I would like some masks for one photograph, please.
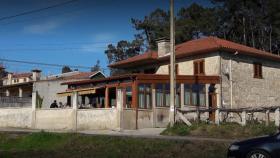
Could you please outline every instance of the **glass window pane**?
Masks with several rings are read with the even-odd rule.
[[[188,84],[184,84],[184,104],[186,105],[190,105],[191,103],[191,98],[190,100],[191,97],[191,93],[190,95],[191,90],[191,86]]]
[[[131,108],[132,102],[132,88],[131,87],[127,87],[126,90],[126,106],[125,107],[127,108]]]
[[[205,93],[200,93],[199,97],[200,99],[200,106],[205,106]]]
[[[164,100],[164,95],[163,84],[156,84],[156,106],[160,106],[159,107],[163,106]]]

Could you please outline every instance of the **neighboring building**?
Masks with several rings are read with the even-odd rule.
[[[232,108],[251,107],[274,106],[280,102],[280,57],[276,55],[229,41],[213,37],[209,37],[196,40],[189,41],[176,46],[176,81],[177,85],[176,92],[176,104],[177,108],[186,109],[192,109],[197,107],[204,108],[212,107],[213,108]],[[80,96],[88,98],[88,103],[82,102],[85,104],[91,104],[95,107],[102,108],[108,108],[117,106],[121,106],[122,113],[123,127],[128,129],[150,127],[160,127],[168,125],[169,107],[169,74],[170,70],[169,65],[169,41],[165,39],[158,40],[158,51],[149,51],[143,54],[121,61],[108,65],[112,68],[123,69],[128,72],[126,75],[116,76],[95,80],[88,80],[63,83],[69,86],[67,91],[59,94],[71,95],[75,90]],[[216,116],[214,112],[210,113],[206,117],[214,122]]]
[[[56,75],[48,76],[46,78],[42,79],[39,81],[34,83],[33,90],[35,92],[37,92],[38,96],[42,99],[42,103],[41,108],[49,108],[52,102],[56,100],[58,105],[60,101],[64,106],[66,105],[71,106],[71,96],[67,95],[57,95],[58,92],[64,91],[68,88],[67,87],[66,85],[61,85],[61,83],[69,81],[78,81],[88,79],[96,79],[105,78],[105,76],[101,71],[91,72],[84,72],[74,71],[72,72],[64,73]]]
[[[32,72],[20,73],[8,73],[8,75],[2,79],[2,84],[3,84],[0,88],[1,92],[1,96],[11,97],[30,98],[32,97],[32,93],[33,85],[34,82],[40,80],[41,76],[41,71],[36,69],[37,70],[32,70]]]

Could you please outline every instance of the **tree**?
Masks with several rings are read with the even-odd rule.
[[[91,72],[101,71],[100,60],[97,60],[95,65],[91,68]]]
[[[152,12],[147,16],[145,16],[143,20],[131,18],[131,22],[134,28],[138,31],[140,31],[141,32],[135,35],[146,41],[146,48],[149,49],[156,49],[156,39],[163,37],[169,37],[169,13],[161,9],[156,9],[156,10]]]
[[[72,72],[71,68],[68,66],[64,66],[62,69],[62,73]]]
[[[280,34],[279,30],[280,18],[279,12],[280,8],[280,1],[278,0],[223,0],[211,0],[215,5],[216,9],[219,9],[223,14],[219,14],[220,20],[219,27],[220,25],[220,30],[224,30],[224,35],[223,37],[229,40],[244,44],[253,47],[273,53],[279,53],[279,44]]]
[[[105,53],[108,59],[108,63],[110,64],[132,57],[136,55],[139,55],[142,50],[143,42],[144,41],[139,38],[135,40],[134,40],[131,42],[125,41],[123,40],[118,42],[116,46],[112,44],[110,44],[108,45],[106,51],[105,49]],[[120,73],[121,72],[120,70],[112,69],[111,70],[111,75],[113,75],[118,72]]]
[[[194,3],[189,6],[180,8],[175,18],[176,32],[175,40],[177,45],[192,39],[197,39],[206,36],[216,36],[228,40],[273,53],[280,54],[280,16],[279,12],[280,8],[280,0],[211,0],[214,6],[208,7],[204,7],[198,4]],[[131,21],[132,25],[138,33],[135,36],[135,41],[141,41],[140,45],[132,46],[130,45],[134,42],[125,41],[121,41],[115,46],[110,44],[105,52],[108,58],[109,63],[116,62],[141,53],[140,48],[155,50],[157,49],[156,39],[164,37],[169,37],[169,12],[161,9],[157,9],[141,19],[132,18]]]

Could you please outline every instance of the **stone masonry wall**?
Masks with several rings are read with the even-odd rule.
[[[230,81],[227,75],[230,71],[230,58],[232,58],[232,69],[233,91],[232,90],[233,97],[233,108],[248,107],[278,106],[280,105],[280,63],[275,62],[242,55],[234,55],[223,53],[221,61],[222,65],[222,98],[223,106],[230,107]],[[258,62],[262,63],[263,79],[254,78],[253,62]]]

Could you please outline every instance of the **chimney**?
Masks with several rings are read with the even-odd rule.
[[[160,57],[165,56],[165,55],[170,53],[170,40],[167,38],[159,38],[158,40],[157,38],[158,53],[158,57]]]
[[[12,83],[12,77],[13,73],[9,72],[7,76],[8,80],[7,85],[11,85]]]
[[[41,74],[41,70],[35,69],[33,70],[32,71],[32,80],[35,81],[40,80]]]

